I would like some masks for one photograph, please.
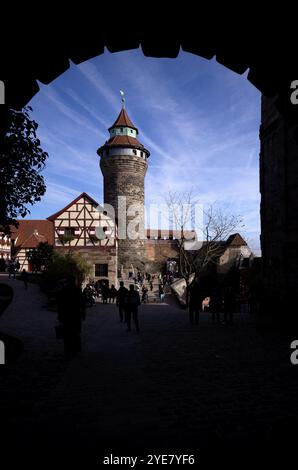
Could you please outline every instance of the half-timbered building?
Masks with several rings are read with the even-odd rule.
[[[115,224],[113,218],[91,197],[86,193],[82,193],[65,207],[51,216],[46,220],[20,220],[17,228],[12,228],[12,256],[20,262],[21,269],[33,270],[27,258],[28,251],[36,248],[42,242],[46,242],[53,246],[56,251],[63,251],[80,252],[87,260],[91,267],[90,277],[97,280],[108,279],[112,285],[117,283],[117,245]]]
[[[97,202],[86,193],[82,193],[65,207],[47,219],[53,223],[54,241],[54,246],[56,250],[63,250],[68,249],[72,251],[79,252],[84,256],[92,267],[91,277],[95,279],[109,279],[112,284],[116,284],[117,278],[117,250],[116,229],[114,220]]]

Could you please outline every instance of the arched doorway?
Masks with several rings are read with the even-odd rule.
[[[207,40],[202,33],[190,37],[179,38],[174,34],[156,36],[139,32],[132,34],[107,36],[99,39],[92,32],[79,41],[75,27],[65,39],[58,33],[49,46],[46,35],[47,31],[39,37],[42,54],[24,57],[22,49],[8,50],[4,62],[4,73],[0,78],[5,85],[6,105],[1,107],[0,112],[2,132],[5,131],[5,116],[6,106],[19,108],[25,105],[39,89],[37,80],[47,85],[68,68],[70,59],[77,64],[102,53],[105,46],[111,52],[137,48],[140,44],[145,55],[153,57],[176,57],[180,49],[210,59],[215,56],[218,62],[237,73],[242,73],[249,68],[248,80],[264,94],[262,105],[262,121],[260,130],[261,146],[260,178],[261,190],[261,241],[264,263],[264,271],[268,292],[268,299],[272,299],[272,308],[278,312],[288,299],[288,292],[292,292],[298,288],[298,251],[296,241],[298,226],[297,206],[298,184],[297,147],[297,108],[290,103],[290,83],[297,78],[294,73],[293,65],[284,58],[283,53],[276,57],[277,43],[272,40],[269,47],[265,47],[260,36],[256,46],[241,42],[241,53],[239,53],[228,35],[218,38],[211,25]],[[17,72],[22,69],[22,79]]]

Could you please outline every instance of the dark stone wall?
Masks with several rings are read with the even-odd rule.
[[[115,210],[115,214],[119,224],[119,216],[124,213],[124,207],[118,207],[118,196],[126,196],[126,209],[133,204],[139,204],[141,209],[140,214],[140,234],[144,235],[144,180],[147,169],[147,161],[140,157],[120,155],[112,155],[114,156],[101,157],[100,163],[100,167],[104,177],[104,202],[113,206]],[[119,239],[119,268],[122,264],[126,269],[132,264],[143,269],[145,261],[145,240],[141,239],[131,239],[127,237],[126,239]],[[135,215],[127,215],[127,226],[135,217]]]
[[[287,309],[290,313],[288,301],[292,299],[293,295],[298,289],[298,250],[297,246],[298,222],[298,163],[297,124],[279,114],[274,104],[276,99],[262,97],[262,115],[260,131],[261,148],[260,153],[260,181],[261,203],[261,243],[264,271],[264,280],[268,307],[277,313]]]

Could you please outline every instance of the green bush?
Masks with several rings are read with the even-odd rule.
[[[79,285],[84,281],[85,277],[89,274],[91,270],[91,266],[82,254],[78,253],[69,252],[65,253],[55,252],[54,251],[51,264],[49,264],[46,270],[43,275],[42,283],[41,287],[43,291],[48,293],[57,286],[59,280],[65,279],[69,277],[70,275],[75,276],[76,280]]]

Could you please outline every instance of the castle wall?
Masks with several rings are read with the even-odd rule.
[[[298,133],[297,125],[282,117],[276,110],[273,99],[262,97],[262,123],[260,129],[261,150],[260,155],[260,181],[261,203],[261,244],[263,261],[265,285],[268,303],[272,304],[272,308],[277,310],[285,307],[287,298],[292,298],[292,293],[298,291],[298,251],[297,244],[298,222]]]
[[[108,246],[104,247],[75,247],[70,250],[75,253],[80,253],[87,261],[91,266],[91,271],[89,275],[90,278],[95,280],[106,279],[108,278],[110,285],[113,284],[118,287],[117,281],[118,271],[117,254],[117,250],[115,246]],[[108,271],[107,276],[96,276],[95,271],[95,264],[108,264]],[[56,247],[55,250],[58,251],[67,252],[68,250],[64,248]]]
[[[176,241],[170,240],[153,240],[147,239],[145,243],[146,252],[146,257],[149,261],[166,262],[168,258],[178,258],[178,246]]]

